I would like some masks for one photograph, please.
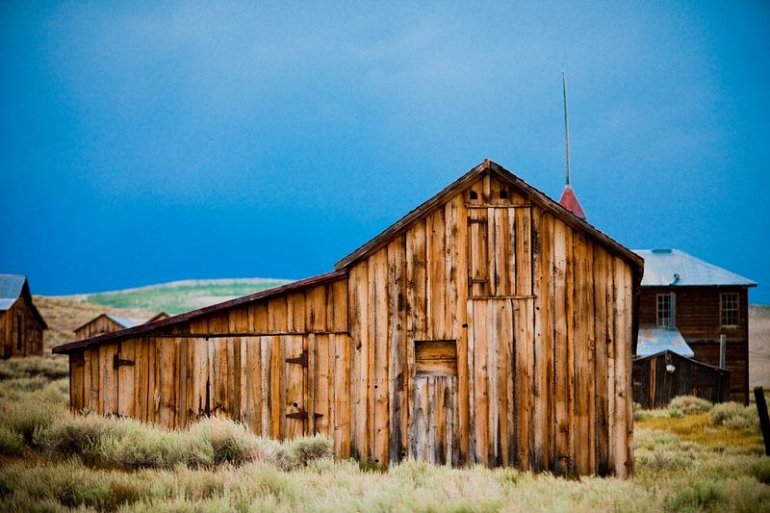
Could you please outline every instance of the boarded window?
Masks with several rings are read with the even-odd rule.
[[[470,211],[470,216],[468,219],[468,253],[469,275],[469,283],[472,296],[484,296],[489,294],[490,290],[489,277],[490,279],[488,255],[488,224],[487,213],[485,209],[475,209]]]
[[[720,322],[721,326],[736,326],[739,322],[739,310],[738,293],[722,293],[720,296]]]
[[[457,374],[457,353],[455,340],[423,340],[419,341],[415,341],[415,373],[418,375],[454,376]]]

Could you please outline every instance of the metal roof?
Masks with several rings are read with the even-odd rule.
[[[644,259],[644,273],[641,286],[724,286],[728,285],[752,287],[758,284],[751,280],[699,259],[685,252],[675,249],[653,249],[649,250],[632,250]]]
[[[4,311],[9,309],[21,295],[26,278],[25,276],[13,274],[0,274],[0,311]]]
[[[693,357],[694,353],[677,328],[662,328],[656,327],[654,328],[640,328],[638,332],[638,340],[636,352],[636,356],[646,356],[655,354],[667,350],[686,357]]]
[[[118,316],[110,314],[106,314],[106,316],[124,328],[128,328],[140,325],[145,323],[149,319],[143,319],[130,317]]]

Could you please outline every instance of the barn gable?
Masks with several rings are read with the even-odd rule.
[[[70,354],[73,408],[88,407],[100,413],[116,412],[172,427],[184,426],[201,415],[222,414],[245,422],[255,433],[281,438],[319,432],[333,438],[337,455],[358,457],[385,466],[409,456],[437,463],[501,465],[571,474],[627,474],[632,471],[630,377],[636,289],[641,278],[641,259],[498,165],[485,161],[337,264],[337,271],[154,323],[58,347],[54,351]]]

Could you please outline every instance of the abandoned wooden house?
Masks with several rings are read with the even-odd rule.
[[[183,427],[203,415],[221,414],[241,421],[255,433],[280,439],[318,432],[332,438],[338,456],[365,459],[383,466],[411,457],[446,464],[514,465],[522,469],[551,470],[560,474],[628,475],[632,470],[631,356],[634,350],[636,290],[643,270],[643,260],[494,162],[485,161],[336,264],[335,271],[152,323],[62,345],[53,350],[70,356],[71,408],[127,416],[169,427]]]
[[[640,331],[636,357],[647,357],[667,349],[686,357],[691,357],[712,367],[721,367],[729,370],[729,399],[747,404],[749,397],[749,369],[748,288],[756,286],[755,282],[676,249],[635,250],[644,260],[645,271],[640,294]],[[723,335],[725,342],[724,361],[720,363],[720,339]],[[722,373],[712,372],[714,381],[724,379]],[[690,387],[688,393],[700,394],[698,387]],[[715,388],[719,385],[715,382],[705,388]],[[681,340],[675,347],[670,340]],[[699,387],[705,387],[705,382],[701,379]],[[684,384],[676,389],[688,390]],[[669,378],[677,379],[676,373]]]
[[[83,340],[101,334],[120,330],[165,319],[169,317],[165,312],[161,312],[149,318],[142,318],[121,316],[105,313],[100,314],[85,323],[74,330],[77,340]]]
[[[43,356],[43,332],[47,327],[46,323],[34,304],[27,279],[24,275],[8,274],[0,274],[0,345],[2,358],[33,356]]]

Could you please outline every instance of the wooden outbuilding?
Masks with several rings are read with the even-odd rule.
[[[166,319],[170,316],[163,311],[149,318],[142,318],[121,316],[105,313],[100,314],[85,323],[74,330],[77,339],[82,340],[96,336],[105,333],[117,331],[144,324],[148,324],[160,320]]]
[[[0,274],[0,356],[5,359],[12,357],[37,356],[43,356],[43,332],[47,327],[45,321],[33,303],[28,282],[25,276],[14,274]]]
[[[640,296],[640,325],[642,329],[655,327],[680,332],[692,352],[691,356],[696,360],[718,368],[720,364],[720,338],[724,336],[726,344],[724,367],[730,371],[729,399],[747,404],[749,399],[749,340],[748,317],[749,312],[748,289],[756,286],[756,282],[676,249],[635,250],[646,261]]]
[[[730,371],[689,358],[669,350],[654,354],[635,358],[633,362],[633,400],[646,409],[666,407],[673,398],[678,396],[691,395],[706,399],[714,403],[723,402],[729,399]]]
[[[559,474],[628,475],[632,470],[631,356],[634,351],[636,295],[643,269],[642,259],[494,162],[486,160],[338,263],[332,272],[159,321],[57,347],[54,352],[70,355],[71,408],[129,416],[168,427],[184,427],[201,416],[219,414],[240,420],[255,433],[280,439],[318,432],[332,438],[337,456],[361,458],[383,466],[411,457],[444,464],[514,465],[522,469],[551,470]]]

